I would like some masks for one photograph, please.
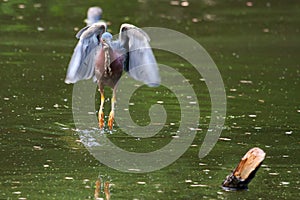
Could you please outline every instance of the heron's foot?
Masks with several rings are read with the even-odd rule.
[[[108,126],[111,131],[113,127],[114,117],[114,113],[115,112],[111,111],[109,116],[108,125]]]
[[[99,123],[99,127],[101,130],[104,126],[104,114],[101,110],[101,112],[99,112],[98,117]]]

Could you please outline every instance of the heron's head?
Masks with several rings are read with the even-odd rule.
[[[113,37],[111,33],[107,32],[106,32],[102,34],[101,38],[101,42],[107,44],[109,44],[111,41]]]

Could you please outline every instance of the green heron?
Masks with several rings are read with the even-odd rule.
[[[105,98],[104,95],[104,86],[108,86],[112,88],[111,109],[108,122],[108,127],[112,130],[113,125],[115,110],[117,84],[122,75],[123,71],[127,72],[131,77],[146,84],[151,87],[159,86],[160,82],[160,77],[156,61],[149,43],[150,40],[148,36],[142,29],[130,24],[123,24],[121,25],[118,39],[114,40],[112,35],[106,31],[106,24],[103,22],[98,22],[84,28],[78,32],[76,36],[79,40],[79,41],[75,49],[68,67],[67,75],[65,81],[67,83],[75,83],[81,80],[94,78],[93,79],[97,82],[101,97],[100,109],[98,115],[99,125],[100,129],[104,127],[104,118],[103,107]]]

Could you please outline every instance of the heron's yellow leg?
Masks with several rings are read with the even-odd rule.
[[[101,100],[99,112],[98,113],[99,127],[101,130],[104,126],[104,117],[103,108],[105,99],[104,94],[104,90],[101,90],[100,88],[101,97],[100,101]]]
[[[114,117],[115,111],[116,95],[116,88],[113,89],[113,94],[111,100],[111,110],[109,115],[108,126],[111,131],[113,127]]]

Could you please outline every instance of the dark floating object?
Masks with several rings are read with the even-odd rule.
[[[248,185],[250,182],[254,177],[257,171],[261,165],[265,157],[265,152],[261,149],[257,147],[250,149],[244,156],[241,160],[236,168],[232,173],[232,174],[228,175],[222,184],[222,188],[225,190],[244,190],[248,189]]]

